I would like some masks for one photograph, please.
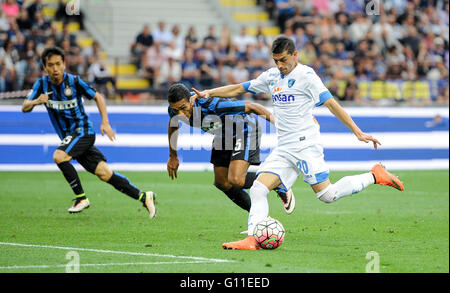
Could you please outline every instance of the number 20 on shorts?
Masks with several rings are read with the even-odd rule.
[[[302,172],[305,174],[308,174],[309,169],[308,168],[307,162],[306,161],[300,160],[301,161],[297,162],[297,168]]]

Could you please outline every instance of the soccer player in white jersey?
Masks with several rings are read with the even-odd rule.
[[[298,53],[292,40],[284,36],[280,36],[272,43],[272,56],[276,66],[267,70],[255,79],[239,84],[225,86],[200,92],[196,91],[197,95],[192,98],[213,96],[222,97],[234,97],[246,92],[271,94],[278,140],[277,146],[258,169],[257,178],[250,189],[251,207],[248,222],[248,236],[243,240],[221,244],[224,249],[234,249],[255,250],[260,248],[252,236],[255,225],[270,215],[267,198],[269,191],[281,185],[284,189],[289,190],[293,185],[298,177],[302,172],[304,181],[310,184],[318,199],[326,203],[332,203],[343,197],[357,193],[372,184],[388,185],[401,191],[405,190],[403,184],[398,178],[387,171],[381,164],[377,164],[368,172],[363,174],[343,177],[333,185],[329,179],[329,169],[325,162],[318,124],[312,114],[313,108],[324,104],[334,115],[354,133],[358,140],[368,143],[372,143],[375,149],[381,144],[378,140],[362,131],[332,96],[313,69],[298,62]]]

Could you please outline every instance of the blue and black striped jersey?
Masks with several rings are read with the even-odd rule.
[[[258,129],[258,120],[255,114],[251,113],[249,114],[245,113],[245,105],[244,101],[226,98],[212,97],[206,99],[196,99],[193,113],[188,122],[180,118],[180,120],[190,124],[190,126],[200,128],[204,131],[217,136],[225,137],[231,134],[235,139],[237,132],[249,133],[253,134]],[[168,111],[170,118],[175,117],[178,113],[169,106]]]
[[[31,100],[37,99],[42,94],[52,92],[49,96],[49,100],[45,105],[54,128],[60,138],[62,139],[75,131],[84,134],[95,134],[92,123],[89,119],[84,109],[82,96],[92,100],[97,92],[78,76],[66,73],[65,72],[63,81],[59,86],[52,84],[48,76],[44,76],[37,80],[33,86],[33,88],[27,98]]]

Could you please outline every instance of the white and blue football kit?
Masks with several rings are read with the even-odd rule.
[[[242,84],[246,91],[254,93],[269,93],[272,99],[278,142],[277,146],[260,166],[257,173],[272,173],[277,175],[286,191],[291,188],[302,172],[304,181],[312,185],[325,181],[329,176],[329,169],[324,160],[323,147],[318,124],[312,114],[314,108],[321,105],[328,99],[333,97],[312,68],[299,63],[287,76],[282,75],[276,67],[270,69],[264,72],[257,78]]]

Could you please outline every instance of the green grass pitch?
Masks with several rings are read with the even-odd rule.
[[[287,232],[282,247],[272,251],[230,251],[221,249],[221,243],[241,239],[239,232],[246,230],[247,213],[236,206],[212,185],[214,175],[210,172],[180,172],[177,180],[171,181],[165,172],[123,172],[138,188],[157,191],[158,211],[156,219],[149,220],[145,208],[139,203],[122,194],[86,171],[79,174],[92,206],[79,214],[68,214],[73,194],[60,172],[0,172],[0,273],[35,272],[50,272],[63,273],[75,258],[71,257],[74,250],[79,257],[80,272],[221,273],[260,273],[347,272],[364,273],[372,258],[365,258],[369,251],[375,251],[378,256],[380,273],[409,272],[449,272],[449,171],[439,171],[394,171],[404,183],[406,190],[401,192],[388,187],[374,185],[360,193],[331,204],[326,204],[316,199],[310,187],[299,179],[293,188],[296,198],[296,209],[292,215],[285,214],[280,201],[274,192],[269,193],[270,215],[281,221]],[[356,174],[360,172],[331,172],[332,183],[345,175]]]

